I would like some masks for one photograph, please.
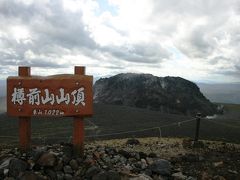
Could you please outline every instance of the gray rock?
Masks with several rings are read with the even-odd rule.
[[[81,164],[85,161],[81,158],[77,158],[76,161],[77,159],[78,164]]]
[[[46,171],[45,172],[48,177],[50,177],[51,180],[57,180],[57,176],[56,172],[50,169],[46,169]]]
[[[42,154],[38,160],[37,159],[37,164],[44,167],[54,167],[56,165],[57,161],[57,159],[55,155],[51,153],[45,152],[47,153]]]
[[[126,143],[126,144],[131,145],[136,145],[140,144],[140,141],[136,139],[128,139]]]
[[[189,178],[188,176],[186,180],[197,180],[197,177],[193,177],[189,176]]]
[[[71,159],[71,158],[66,155],[63,155],[63,159],[62,157],[63,161],[63,162],[65,165],[69,164],[69,163]]]
[[[136,162],[133,166],[132,172],[136,174],[138,174],[142,171],[141,166],[141,164],[137,163]]]
[[[64,144],[63,147],[63,154],[70,158],[74,157],[73,156],[73,145],[71,144]]]
[[[74,177],[70,174],[65,174],[64,176],[64,180],[72,180],[73,178]]]
[[[59,160],[57,163],[57,164],[54,168],[55,171],[61,171],[63,168],[63,164],[62,160]]]
[[[67,174],[72,174],[73,172],[71,166],[67,165],[65,166],[64,166],[63,170],[64,168],[64,173]]]
[[[80,167],[74,174],[74,176],[83,176],[86,172],[87,171],[86,167]]]
[[[60,180],[64,180],[64,173],[62,171],[58,171],[57,174],[57,179]]]
[[[154,173],[159,174],[165,176],[169,176],[171,173],[171,165],[169,161],[162,159],[158,159],[160,160],[154,161],[151,165],[150,164],[148,168]]]
[[[104,161],[107,166],[112,166],[111,158],[108,156],[104,156],[103,158],[102,156],[103,163]]]
[[[139,160],[141,159],[139,153],[135,153],[135,157],[138,161]]]
[[[3,172],[4,176],[8,176],[7,175],[9,171],[9,169],[4,169]]]
[[[130,159],[131,155],[129,152],[122,149],[117,152],[123,156],[128,159],[129,157]]]
[[[152,176],[152,171],[151,170],[147,168],[146,170],[145,168],[144,174],[149,175],[147,176]]]
[[[121,180],[121,177],[119,173],[115,171],[109,171],[107,172],[102,172],[93,176],[92,179],[93,180]]]
[[[147,163],[145,159],[141,159],[141,169],[146,169],[147,167]]]
[[[27,172],[23,172],[25,173],[18,179],[23,180],[39,180],[40,179],[38,175],[33,172],[29,171],[25,171]]]
[[[198,162],[199,160],[199,155],[195,154],[187,154],[183,156],[182,159],[183,161],[192,162],[193,163],[194,162]]]
[[[114,158],[111,159],[111,161],[114,165],[115,164],[120,161],[121,156],[119,155],[115,155]]]
[[[139,161],[135,163],[134,162],[134,167],[141,169],[141,162]]]
[[[238,173],[238,172],[234,170],[230,170],[230,168],[228,171],[229,173],[237,175]]]
[[[153,153],[153,152],[149,154],[148,157],[152,158],[156,158],[157,157],[156,153]]]
[[[174,179],[175,180],[186,180],[187,178],[187,176],[183,175],[182,172],[179,172],[172,174],[172,176]]]
[[[18,177],[21,172],[25,172],[28,168],[29,166],[25,161],[18,159],[12,159],[9,164],[9,175],[13,177]]]
[[[151,180],[153,179],[149,176],[144,174],[139,174],[137,177],[129,178],[129,180]]]
[[[2,160],[0,165],[0,169],[3,169],[8,168],[9,165],[11,160],[15,158],[11,157],[7,157],[9,158],[6,158]]]
[[[147,157],[146,160],[149,165],[150,165],[154,162],[153,158],[151,158]]]
[[[73,170],[77,170],[79,166],[78,165],[77,161],[74,159],[72,159],[69,163],[69,164]]]
[[[122,164],[126,164],[127,160],[125,157],[120,157],[120,161]]]
[[[139,155],[141,159],[145,159],[147,156],[147,154],[143,152],[139,152]]]
[[[5,176],[4,169],[0,169],[0,179],[4,179]],[[8,171],[9,171],[9,170],[8,169]],[[7,171],[7,173],[8,173],[8,172]]]
[[[17,180],[15,178],[11,177],[7,177],[3,180]]]
[[[117,153],[116,149],[110,147],[106,147],[105,150],[105,152],[109,155],[115,155]]]
[[[31,156],[32,156],[34,161],[36,162],[42,155],[42,154],[46,153],[46,148],[36,148],[38,149],[33,149],[31,152]]]
[[[93,166],[89,168],[86,172],[86,177],[89,178],[90,178],[97,174],[101,171],[101,169],[95,166]]]

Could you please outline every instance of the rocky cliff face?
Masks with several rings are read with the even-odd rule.
[[[108,78],[102,78],[97,81],[94,86],[94,103],[115,104],[150,109],[160,111],[167,113],[172,113],[194,115],[198,112],[200,112],[204,115],[210,115],[216,113],[216,106],[207,99],[204,96],[200,91],[197,85],[189,81],[179,77],[157,77],[150,74],[140,74],[129,73],[125,74],[119,74],[115,76]]]

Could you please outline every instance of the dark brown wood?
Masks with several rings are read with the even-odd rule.
[[[31,118],[29,117],[19,117],[19,144],[21,151],[25,152],[29,150],[30,149],[31,141]]]
[[[80,156],[82,157],[84,154],[84,120],[82,116],[76,116],[74,117],[73,137],[73,141],[74,151],[75,155]],[[75,66],[75,70],[74,71],[75,75],[85,75],[85,67],[77,66]]]
[[[18,69],[18,75],[21,76],[28,77],[26,76],[31,76],[31,68],[26,66],[20,66]]]
[[[91,116],[93,112],[93,95],[92,88],[93,78],[92,76],[74,75],[57,75],[53,76],[42,77],[38,76],[33,76],[27,77],[23,76],[17,77],[9,77],[7,80],[7,111],[8,115],[13,116],[20,116],[24,117],[29,116]],[[12,95],[14,92],[14,88],[24,88],[25,96],[26,100],[24,100],[23,104],[15,103],[15,105],[12,101]],[[29,89],[34,89],[32,88],[36,88],[41,91],[40,95],[40,104],[33,104],[29,103],[29,100],[26,94],[29,93]],[[77,105],[73,103],[75,97],[71,93],[80,88],[84,88],[84,105],[80,103]],[[60,90],[62,87],[64,90],[64,95],[69,94],[69,101],[67,105],[65,102],[58,104],[56,101],[56,96],[60,97]],[[43,104],[41,99],[46,97],[45,89],[48,89],[50,95],[53,94],[55,95],[55,101],[53,105],[49,102]]]
[[[76,75],[85,75],[85,67],[81,66],[75,66],[74,73]]]
[[[29,117],[19,117],[19,144],[21,151],[25,152],[29,150],[30,149],[31,139],[31,117],[27,116]],[[20,77],[27,77],[31,75],[30,68],[31,67],[19,67],[18,73]],[[20,83],[19,85],[21,85]]]
[[[74,117],[73,126],[73,140],[74,150],[74,154],[78,156],[83,156],[84,154],[84,121],[83,117]]]

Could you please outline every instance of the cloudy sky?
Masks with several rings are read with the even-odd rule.
[[[97,78],[126,72],[149,73],[159,76],[180,76],[193,81],[224,82],[240,82],[240,0],[135,0],[34,0],[0,0],[0,79],[5,79],[8,75],[17,75],[17,66],[32,66],[32,74],[41,75],[49,75],[59,73],[73,73],[73,66],[77,65],[86,66],[87,73]]]

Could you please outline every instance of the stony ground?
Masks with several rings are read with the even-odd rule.
[[[16,148],[2,148],[0,156],[0,179],[12,180],[13,179],[39,180],[43,179],[70,179],[117,180],[123,180],[127,179],[138,180],[186,179],[190,180],[199,179],[211,179],[222,180],[227,179],[231,180],[240,179],[240,145],[224,143],[220,142],[204,141],[198,143],[193,147],[192,141],[188,139],[160,138],[143,138],[139,139],[128,139],[86,142],[85,149],[85,155],[81,157],[74,156],[72,144],[58,144],[34,147],[28,153],[22,153]]]

